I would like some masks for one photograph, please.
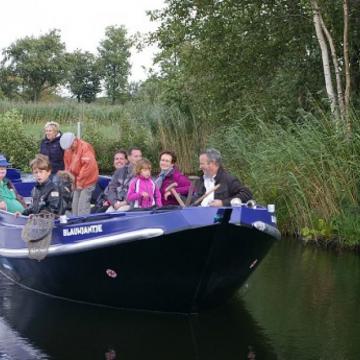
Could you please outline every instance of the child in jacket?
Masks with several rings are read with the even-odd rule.
[[[51,166],[48,157],[39,153],[30,163],[33,175],[36,181],[35,186],[32,191],[32,204],[21,213],[24,215],[37,214],[41,212],[49,212],[60,216],[62,212],[61,199],[58,187],[53,183],[50,177],[51,173]]]
[[[149,208],[155,206],[160,207],[162,206],[161,199],[161,195],[159,189],[151,177],[151,165],[150,161],[146,159],[142,159],[137,162],[135,166],[135,178],[130,182],[128,191],[127,196],[127,201],[132,203],[134,208]]]

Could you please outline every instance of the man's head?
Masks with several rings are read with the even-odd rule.
[[[135,165],[137,162],[138,161],[142,159],[142,152],[139,148],[135,147],[133,147],[128,150],[128,161],[133,165]]]
[[[124,167],[128,162],[127,152],[124,150],[118,150],[114,155],[114,159],[113,163],[116,170],[117,169]]]
[[[199,166],[200,168],[206,176],[214,176],[216,175],[219,168],[222,164],[222,161],[221,154],[218,150],[211,148],[200,153],[199,160]]]
[[[72,149],[75,147],[76,147],[77,140],[75,135],[71,132],[66,132],[61,136],[60,141],[60,145],[63,150]]]

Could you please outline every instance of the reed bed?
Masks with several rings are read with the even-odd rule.
[[[305,240],[323,241],[327,244],[340,244],[351,247],[359,243],[360,220],[358,214],[360,162],[359,164],[360,139],[358,129],[359,121],[353,116],[353,132],[351,136],[343,131],[344,127],[336,125],[331,117],[316,118],[307,116],[303,123],[290,125],[285,128],[276,124],[267,124],[255,118],[251,130],[240,120],[234,125],[213,137],[212,142],[222,150],[232,171],[236,173],[253,189],[257,200],[264,203],[276,203],[279,223],[284,233],[298,234]]]
[[[198,171],[198,152],[207,146],[214,146],[223,152],[225,166],[253,190],[256,200],[261,203],[275,203],[280,226],[283,233],[298,234],[305,240],[322,241],[326,244],[340,244],[346,247],[354,247],[359,245],[360,216],[359,218],[360,126],[359,116],[352,114],[352,134],[345,133],[343,126],[336,124],[331,117],[317,112],[316,117],[305,113],[298,123],[283,125],[263,121],[252,112],[243,115],[224,127],[220,120],[217,127],[211,127],[206,120],[184,115],[178,109],[142,102],[129,103],[125,106],[111,107],[67,104],[39,105],[10,104],[2,102],[0,106],[0,151],[5,152],[16,166],[26,169],[28,162],[38,150],[44,123],[50,119],[60,121],[62,131],[76,131],[76,123],[81,120],[83,137],[94,145],[102,173],[112,173],[112,156],[116,149],[137,146],[142,148],[145,156],[152,161],[156,173],[159,152],[164,149],[174,150],[178,155],[180,168],[189,175]],[[53,115],[58,111],[58,117]]]

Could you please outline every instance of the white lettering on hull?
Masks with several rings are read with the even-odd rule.
[[[99,233],[103,232],[102,225],[103,224],[98,224],[96,225],[85,226],[77,227],[73,228],[63,229],[63,237],[68,236],[83,235],[88,234]]]

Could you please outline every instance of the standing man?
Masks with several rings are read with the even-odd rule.
[[[196,190],[196,194],[198,198],[204,195],[205,193],[210,192],[201,202],[201,206],[211,206],[216,207],[227,206],[231,206],[231,200],[238,197],[242,202],[246,202],[252,198],[252,193],[247,187],[243,186],[237,178],[225,171],[222,165],[222,160],[220,152],[215,149],[208,149],[202,152],[201,152],[199,157],[200,169],[204,173],[197,185]],[[219,186],[215,191],[211,192],[217,184]]]
[[[124,211],[129,209],[129,206],[126,200],[126,198],[130,181],[134,176],[134,166],[138,161],[142,159],[142,151],[136,147],[131,147],[128,152],[128,164],[121,168],[115,171],[109,184],[108,189],[107,199],[110,204],[111,205],[107,211],[108,212],[116,210],[117,211]]]
[[[60,139],[60,145],[65,151],[64,156],[65,170],[69,171],[75,178],[75,190],[73,195],[72,208],[72,213],[77,216],[82,215],[90,214],[90,206],[91,196],[97,182],[99,173],[98,165],[95,156],[95,152],[93,148],[90,144],[83,140],[76,138],[74,134],[70,132],[65,132]]]

